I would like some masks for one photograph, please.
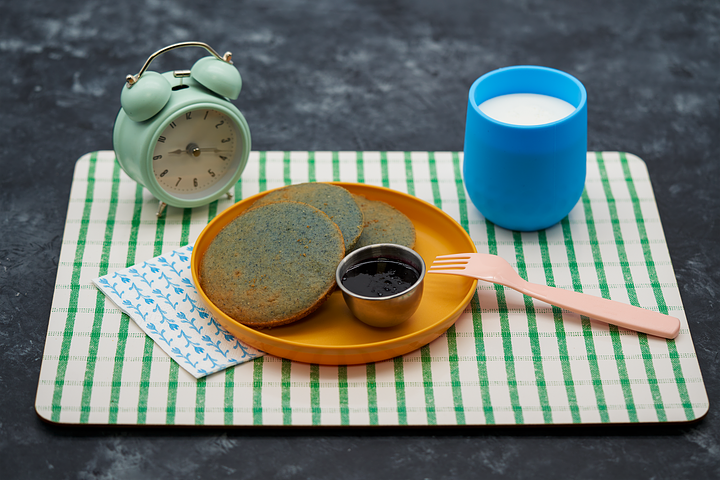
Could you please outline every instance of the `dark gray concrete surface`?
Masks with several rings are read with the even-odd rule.
[[[262,479],[459,478],[720,478],[719,369],[720,235],[720,3],[716,0],[589,0],[433,1],[429,0],[315,1],[78,1],[0,0],[0,351],[0,478],[68,479],[258,478]],[[222,52],[230,49],[245,83],[238,105],[251,125],[255,150],[462,150],[467,90],[475,78],[497,67],[535,63],[567,71],[582,80],[589,94],[589,150],[622,150],[641,156],[648,165],[676,274],[710,400],[708,416],[692,425],[549,428],[365,429],[231,429],[75,428],[45,424],[35,414],[34,403],[74,163],[85,152],[112,148],[111,133],[125,74],[136,72],[150,53],[166,45],[184,40],[203,40]],[[199,53],[186,48],[153,65],[158,71],[189,67]]]

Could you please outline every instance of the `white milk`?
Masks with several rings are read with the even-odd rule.
[[[558,98],[540,94],[519,93],[498,96],[490,99],[479,105],[479,109],[488,116],[495,120],[505,123],[516,125],[540,125],[554,122],[563,119],[575,111],[575,107],[569,103]]]

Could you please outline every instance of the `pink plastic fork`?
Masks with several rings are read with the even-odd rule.
[[[521,278],[508,262],[501,257],[489,254],[466,253],[438,256],[427,271],[429,273],[458,275],[470,277],[505,286],[531,297],[585,316],[621,327],[665,338],[672,339],[678,335],[681,323],[677,318],[619,302],[568,290],[528,282]]]

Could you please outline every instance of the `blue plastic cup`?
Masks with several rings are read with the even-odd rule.
[[[573,208],[581,197],[584,188],[586,173],[587,129],[587,95],[584,86],[574,77],[559,70],[536,66],[514,66],[489,72],[476,80],[470,88],[465,133],[463,176],[470,199],[484,217],[497,225],[511,230],[530,231],[545,229],[562,220]],[[539,94],[559,98],[576,108],[565,118],[552,122],[538,125],[518,125],[496,120],[482,112],[478,107],[485,101],[498,96],[517,93]]]

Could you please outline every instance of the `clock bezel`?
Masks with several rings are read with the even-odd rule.
[[[162,110],[153,120],[156,125],[145,147],[144,157],[146,160],[144,169],[145,185],[157,199],[169,205],[183,208],[204,205],[216,200],[222,196],[237,183],[248,161],[250,149],[250,135],[248,126],[241,114],[235,111],[234,106],[228,102],[224,105],[218,102],[206,101],[188,103],[168,111]],[[188,196],[178,195],[168,191],[158,182],[154,171],[152,157],[159,137],[167,128],[171,122],[188,112],[203,109],[216,110],[230,118],[238,135],[236,152],[232,164],[223,178],[207,189]],[[211,192],[203,195],[205,191]]]

